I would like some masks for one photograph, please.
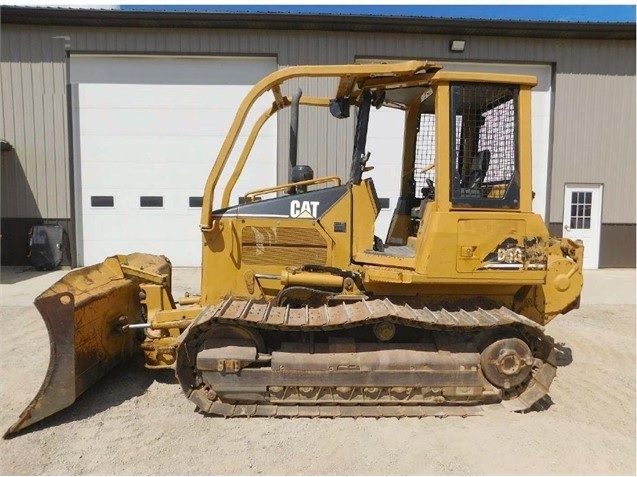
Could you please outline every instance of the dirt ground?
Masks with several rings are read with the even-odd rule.
[[[470,418],[299,419],[285,420],[267,418],[227,419],[203,416],[184,397],[171,372],[150,372],[143,369],[143,361],[139,358],[117,368],[73,405],[13,439],[0,441],[0,473],[5,474],[73,474],[181,475],[198,474],[358,475],[435,474],[567,474],[636,475],[635,428],[635,305],[587,305],[550,323],[546,330],[560,346],[559,371],[544,409],[524,414],[493,412]],[[0,426],[4,433],[39,389],[48,364],[48,341],[45,327],[31,302],[34,295],[4,277],[0,318],[0,347],[2,354],[0,373]],[[189,288],[188,284],[176,274],[179,288]]]

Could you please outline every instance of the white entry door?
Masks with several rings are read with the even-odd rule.
[[[565,190],[564,203],[563,236],[572,240],[582,240],[584,244],[584,268],[591,269],[598,269],[601,223],[602,201],[602,184],[591,185],[565,184]]]

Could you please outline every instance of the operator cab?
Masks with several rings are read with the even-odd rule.
[[[402,157],[401,183],[394,185],[399,191],[390,226],[385,241],[374,235],[373,246],[362,251],[352,250],[356,262],[385,264],[381,257],[414,258],[423,239],[419,234],[425,228],[428,216],[441,209],[458,210],[484,210],[519,209],[520,190],[519,177],[517,106],[518,85],[469,82],[448,84],[448,101],[439,101],[436,95],[438,89],[435,85],[423,84],[413,87],[362,92],[357,123],[355,149],[350,180],[355,185],[363,181],[363,173],[372,169],[374,155],[365,150],[368,125],[371,105],[401,110],[405,113],[403,149],[392,154],[397,164]],[[368,179],[373,200],[379,202],[372,182]],[[358,209],[354,198],[354,215]],[[436,122],[444,120],[446,124]]]

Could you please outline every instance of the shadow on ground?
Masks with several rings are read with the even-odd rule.
[[[0,272],[0,284],[5,285],[10,285],[34,278],[46,275],[55,271],[60,270],[60,267],[53,270],[39,271],[32,267],[24,266],[25,267],[15,266],[2,266]]]
[[[555,346],[557,358],[556,356],[556,362],[558,367],[564,367],[570,365],[573,361],[572,351],[570,347],[566,346],[565,343],[556,343]]]

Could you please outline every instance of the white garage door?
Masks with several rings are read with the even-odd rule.
[[[201,261],[200,206],[204,184],[240,103],[253,84],[276,68],[276,60],[271,58],[150,57],[71,55],[71,80],[73,87],[74,156],[76,191],[78,261],[81,266],[99,262],[109,255],[139,251],[167,255],[175,266],[199,266]],[[246,170],[233,192],[233,199],[247,191],[276,184],[276,121],[270,121],[264,127],[255,145]],[[271,101],[262,97],[250,118],[256,118]],[[245,130],[234,148],[239,152],[247,135]],[[215,207],[219,207],[220,191],[215,196]]]
[[[551,101],[551,65],[525,65],[478,63],[440,62],[446,70],[457,71],[470,71],[512,74],[533,75],[538,78],[538,84],[532,91],[532,116],[533,190],[536,194],[533,203],[533,211],[544,217],[546,210],[546,200],[548,177],[548,162]],[[375,167],[373,175],[379,197],[386,197],[390,199],[390,208],[382,211],[377,219],[375,234],[385,239],[400,190],[400,157],[395,155],[402,153],[404,120],[404,112],[383,108],[371,113],[367,149],[371,153],[370,164]]]

